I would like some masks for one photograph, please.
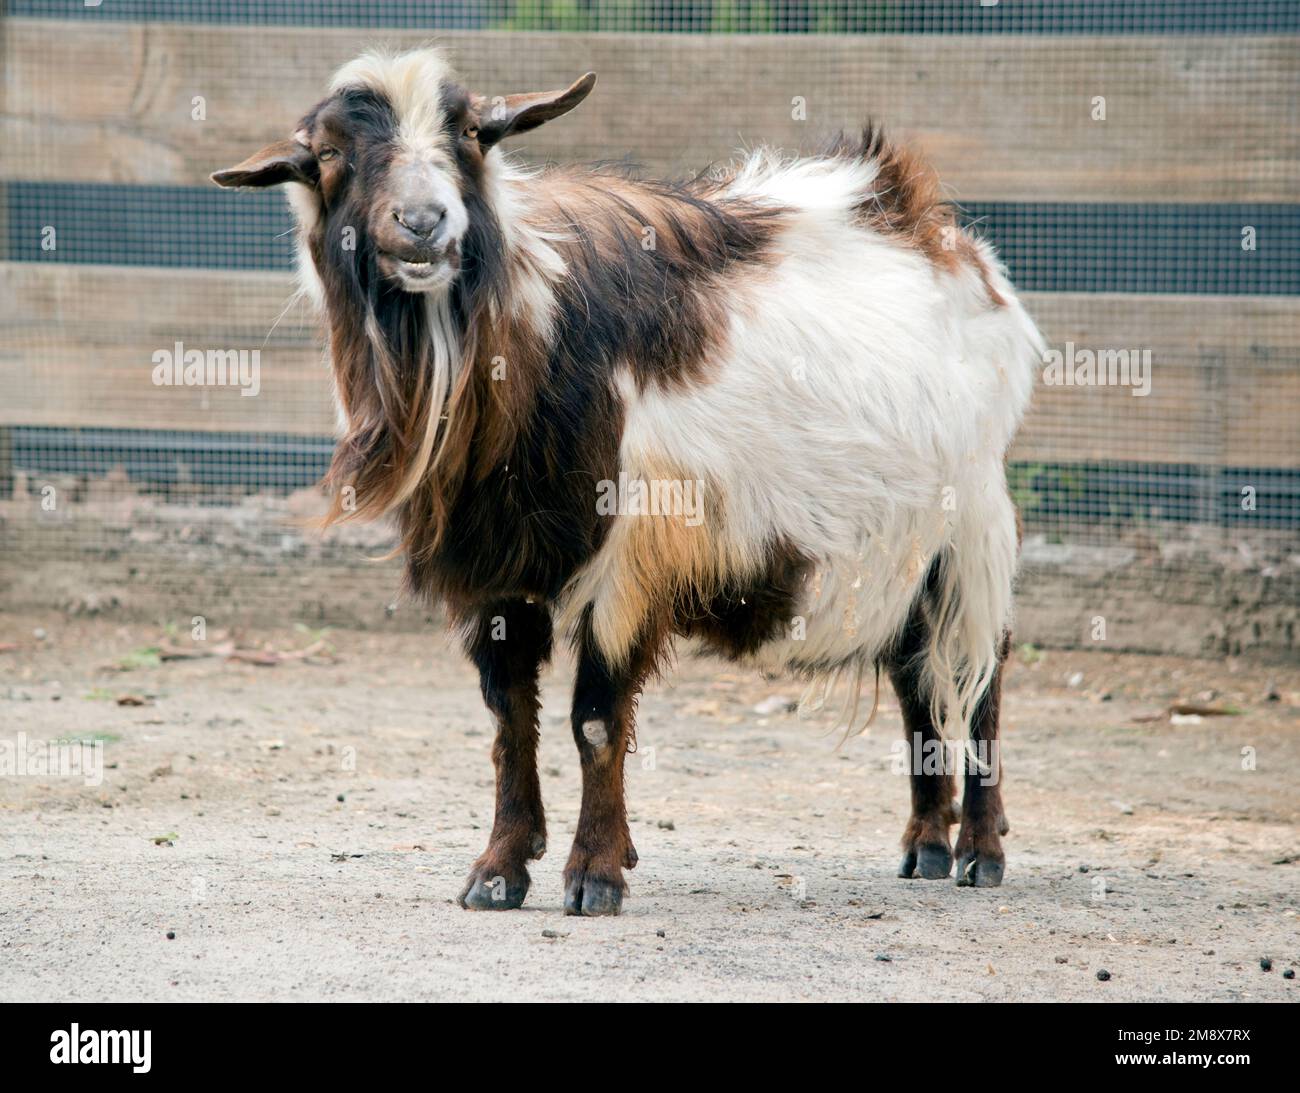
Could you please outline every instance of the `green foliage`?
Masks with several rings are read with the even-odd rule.
[[[1042,661],[1046,654],[1031,643],[1024,643],[1019,646],[1019,654],[1022,662],[1027,665],[1032,665]]]
[[[764,34],[771,33],[885,33],[899,30],[899,16],[896,3],[853,0],[516,0],[507,7],[509,14],[492,24],[496,30],[567,32],[691,32]]]
[[[161,665],[160,648],[156,646],[150,646],[133,650],[119,661],[117,666],[119,670],[124,671],[158,667]]]
[[[1007,469],[1008,485],[1012,499],[1023,516],[1027,518],[1043,509],[1058,513],[1075,509],[1086,493],[1085,471],[1073,468],[1033,463],[1029,464],[1010,464]]]
[[[118,734],[103,732],[93,732],[74,736],[58,738],[53,742],[60,745],[83,744],[93,744],[98,743],[105,744],[118,742],[122,738]]]

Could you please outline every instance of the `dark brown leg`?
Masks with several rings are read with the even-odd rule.
[[[953,861],[948,828],[958,821],[955,806],[955,785],[943,739],[933,722],[928,699],[922,688],[921,667],[926,638],[925,622],[918,609],[913,615],[887,663],[887,669],[900,704],[908,748],[911,789],[911,814],[902,839],[903,854],[898,875],[903,878],[942,879],[950,875]]]
[[[571,853],[564,872],[566,914],[589,916],[619,914],[626,889],[622,869],[635,867],[638,858],[627,825],[624,780],[624,759],[634,740],[635,705],[643,683],[653,668],[655,657],[648,647],[634,649],[624,666],[609,666],[591,641],[587,620],[580,628],[572,726],[581,761],[583,786],[580,813]]]
[[[468,636],[467,649],[478,668],[484,701],[498,722],[493,754],[496,776],[495,820],[487,848],[474,864],[458,902],[466,909],[512,909],[521,906],[531,883],[525,862],[542,857],[546,848],[546,830],[536,759],[539,705],[538,678],[541,667],[550,656],[552,633],[550,614],[545,607],[517,600],[494,603],[479,613]]]
[[[957,884],[963,886],[994,887],[1002,884],[1005,862],[1000,836],[1008,832],[1000,791],[1002,769],[999,742],[999,727],[1002,674],[1010,647],[1010,633],[1004,635],[997,668],[984,697],[978,705],[972,718],[970,736],[981,764],[977,765],[967,760],[961,822],[956,847],[957,861]]]

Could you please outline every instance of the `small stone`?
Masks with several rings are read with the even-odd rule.
[[[336,802],[343,803],[345,800],[345,796],[343,793],[339,793],[336,797]]]
[[[1293,980],[1296,976],[1295,969],[1289,968],[1283,971],[1282,976],[1284,979]]]
[[[1269,972],[1273,969],[1273,963],[1271,959],[1267,957],[1261,957],[1259,961],[1259,965],[1262,971]]]
[[[1098,970],[1096,973],[1097,980],[1102,982],[1109,981],[1111,977],[1111,973],[1107,970],[1103,968]]]
[[[675,823],[671,820],[658,820],[658,828],[666,830],[675,830]]]
[[[664,929],[658,929],[656,932],[656,936],[660,938],[666,938],[666,933]]]
[[[1056,956],[1054,959],[1056,964],[1068,964],[1068,957],[1064,956]]]
[[[176,936],[175,931],[172,930],[168,930],[165,935],[168,940],[174,940]]]
[[[874,959],[878,962],[892,962],[892,957],[887,954],[880,953],[875,955]]]

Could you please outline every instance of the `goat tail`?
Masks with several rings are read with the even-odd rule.
[[[933,723],[946,738],[966,740],[969,754],[969,731],[975,710],[987,691],[997,668],[1004,635],[1011,623],[1012,589],[1018,557],[1018,534],[1015,510],[1000,477],[978,493],[978,502],[955,521],[948,544],[938,558],[938,581],[927,598],[928,644],[924,654],[923,681],[928,692]]]

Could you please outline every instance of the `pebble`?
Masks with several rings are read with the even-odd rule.
[[[1107,970],[1103,968],[1098,970],[1096,973],[1097,980],[1104,982],[1109,981],[1111,977],[1111,973]]]
[[[1289,980],[1294,979],[1296,975],[1295,969],[1289,968],[1282,972],[1282,977]]]
[[[793,712],[797,707],[797,702],[781,695],[773,695],[759,702],[752,707],[753,712],[761,716],[769,716],[781,712]]]
[[[1267,957],[1261,957],[1259,961],[1259,965],[1262,971],[1269,972],[1273,969],[1273,963],[1271,959]]]
[[[165,935],[168,940],[174,940],[176,936],[175,932],[171,930],[168,930]]]

